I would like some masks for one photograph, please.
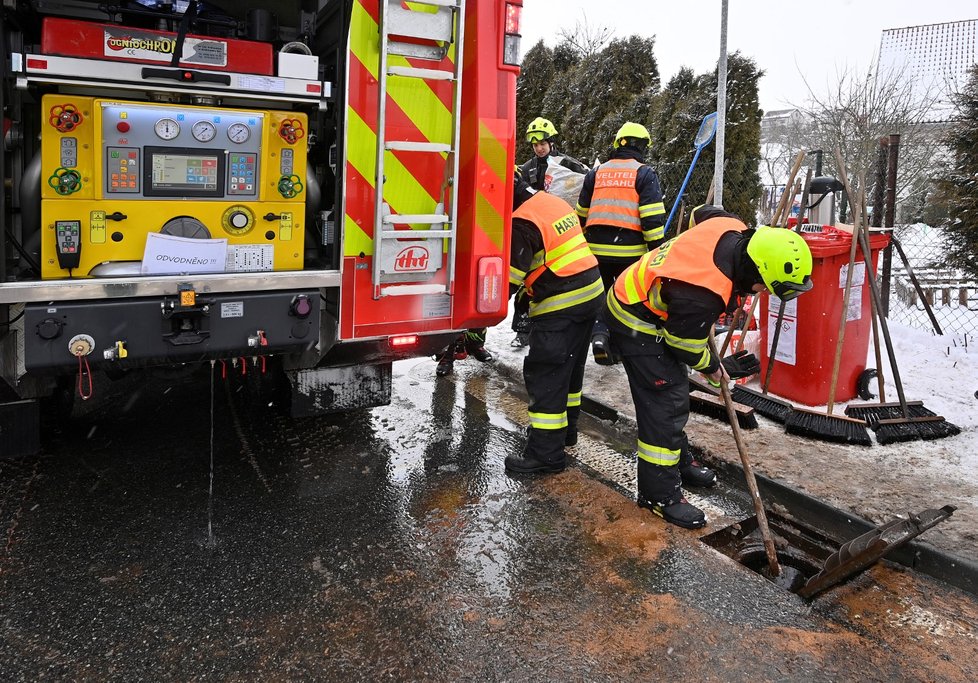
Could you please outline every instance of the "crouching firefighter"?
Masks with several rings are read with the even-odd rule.
[[[689,417],[688,366],[701,373],[716,387],[726,378],[740,378],[757,372],[760,364],[753,355],[742,351],[721,361],[709,351],[708,334],[735,294],[766,291],[787,301],[811,289],[812,256],[805,241],[792,230],[766,227],[750,230],[740,219],[713,206],[697,207],[693,228],[666,242],[626,269],[606,296],[606,315],[613,343],[622,357],[636,411],[637,425],[638,505],[683,528],[698,528],[706,525],[705,513],[684,499],[680,485],[710,487],[716,482],[716,473],[692,460],[684,428]]]
[[[521,456],[511,455],[504,460],[507,471],[522,473],[553,473],[562,471],[568,462],[564,447],[576,444],[585,362],[595,315],[601,309],[603,288],[596,260],[590,251],[573,208],[558,197],[531,189],[517,170],[514,180],[514,208],[511,245],[510,297],[522,286],[525,290],[532,322],[529,332],[529,350],[524,360],[523,374],[529,398],[529,428],[526,446]]]

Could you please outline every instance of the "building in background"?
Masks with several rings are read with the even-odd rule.
[[[931,121],[938,122],[947,121],[953,112],[951,97],[965,82],[968,70],[978,61],[978,19],[883,30],[881,37],[878,64],[878,73],[901,72],[912,80],[916,90],[923,96],[931,90],[936,97]]]

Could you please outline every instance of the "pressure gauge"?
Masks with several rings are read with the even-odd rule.
[[[215,125],[209,121],[201,120],[194,123],[191,130],[193,138],[202,143],[212,141],[216,135],[217,130]]]
[[[155,132],[158,137],[164,140],[172,140],[178,136],[180,132],[180,127],[177,121],[171,118],[162,118],[157,121],[154,127]]]
[[[240,144],[246,142],[250,137],[251,131],[247,125],[242,123],[233,123],[228,127],[227,132],[228,137],[232,142]]]

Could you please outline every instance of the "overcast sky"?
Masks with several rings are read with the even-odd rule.
[[[727,53],[738,51],[752,58],[765,74],[760,83],[760,105],[766,111],[803,103],[808,92],[799,74],[803,74],[817,94],[825,93],[826,84],[847,68],[866,69],[880,48],[881,30],[978,18],[978,2],[958,0],[818,0],[814,2],[788,2],[769,0],[728,0]],[[681,0],[674,2],[643,0],[524,0],[522,19],[522,48],[524,53],[541,39],[553,47],[559,32],[585,20],[591,25],[611,28],[619,38],[630,35],[655,36],[655,52],[663,84],[684,65],[700,74],[715,67],[719,55],[721,0]]]

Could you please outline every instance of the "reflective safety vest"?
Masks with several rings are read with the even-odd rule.
[[[596,280],[597,286],[590,286],[548,297],[545,301],[536,301],[532,286],[547,269],[559,278],[567,278],[595,267],[599,264],[592,254],[584,237],[578,217],[571,207],[558,197],[540,191],[513,212],[513,218],[519,218],[534,224],[543,238],[543,250],[535,254],[523,283],[531,299],[530,316],[570,307],[601,295],[603,291],[600,279]]]
[[[593,195],[587,214],[588,225],[600,225],[642,231],[639,210],[639,197],[636,187],[637,171],[643,164],[633,159],[612,159],[599,166],[595,174]]]
[[[671,279],[706,288],[721,297],[725,304],[733,293],[733,282],[716,267],[713,258],[716,248],[723,235],[729,232],[743,232],[748,229],[742,221],[729,217],[717,217],[706,221],[668,241],[627,268],[617,279],[614,286],[614,298],[623,305],[642,303],[664,321],[669,317],[667,307],[661,298],[661,280]]]

